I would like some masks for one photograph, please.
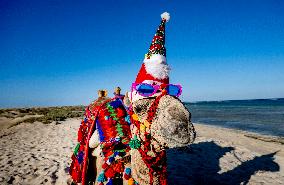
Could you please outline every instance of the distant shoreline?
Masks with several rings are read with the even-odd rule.
[[[283,102],[283,106],[284,104],[284,98],[257,98],[255,99],[233,99],[215,100],[206,100],[188,101],[183,101],[183,103],[188,104],[195,104],[212,103],[216,103],[233,102],[237,102],[252,101],[250,102],[259,101],[270,101],[272,102],[277,100]],[[10,106],[0,107],[0,110],[7,109],[16,109],[33,108],[46,108],[63,107],[71,107],[84,106],[88,106],[86,105],[60,105],[42,106],[34,106],[30,105],[32,106]]]
[[[199,124],[209,126],[215,127],[222,128],[234,131],[246,133],[250,133],[250,134],[262,136],[272,138],[280,138],[284,140],[284,136],[280,136],[267,133],[259,131],[258,133],[258,131],[248,130],[232,127],[224,125],[218,125],[201,122],[194,122],[195,124]]]
[[[212,125],[204,123],[199,123],[200,122],[196,123],[192,123],[195,125],[204,125],[213,129],[215,128],[217,129],[221,129],[226,130],[230,132],[240,133],[246,137],[258,140],[267,142],[271,142],[278,143],[284,145],[284,137],[271,135],[260,133],[248,131],[242,130],[235,128],[230,128],[218,125]]]
[[[264,101],[268,102],[275,103],[276,101],[281,102],[281,105],[284,105],[284,98],[268,98],[266,99],[240,99],[234,100],[230,99],[226,100],[212,100],[206,101],[208,100],[200,101],[186,101],[183,103],[188,104],[208,104],[213,103],[211,104],[226,103],[241,103],[248,102],[252,103],[257,102],[257,103],[262,102],[266,102]]]

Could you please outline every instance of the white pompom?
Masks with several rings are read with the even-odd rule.
[[[166,20],[167,23],[170,19],[170,14],[167,12],[165,12],[161,14],[161,18]]]

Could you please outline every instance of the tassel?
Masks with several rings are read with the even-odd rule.
[[[139,119],[137,114],[133,114],[132,117],[133,120],[137,121]]]
[[[135,181],[134,182],[133,178],[130,178],[128,181],[128,185],[134,185]]]
[[[97,181],[102,183],[103,182],[107,181],[107,177],[106,179],[105,175],[103,171],[98,177]]]
[[[80,147],[80,143],[78,143],[75,148],[74,151],[74,155],[77,156],[78,155],[78,151]]]
[[[113,180],[111,179],[109,179],[108,183],[105,185],[113,185]]]
[[[146,126],[144,124],[140,124],[140,130],[141,132],[145,132],[146,130]]]
[[[131,139],[130,143],[129,141],[129,146],[134,149],[136,149],[140,148],[141,144],[141,143],[138,139],[136,134],[133,139]]]
[[[128,175],[132,174],[131,173],[131,169],[129,168],[125,168],[125,173]]]
[[[83,161],[84,159],[84,152],[82,151],[80,151],[78,157],[78,161],[80,165]]]
[[[124,174],[124,179],[129,180],[130,179],[130,175]]]

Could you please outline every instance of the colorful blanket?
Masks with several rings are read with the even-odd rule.
[[[85,117],[82,121],[78,133],[78,143],[72,155],[72,163],[69,172],[74,182],[78,183],[87,184],[92,181],[93,183],[92,174],[87,173],[89,168],[91,152],[89,150],[89,140],[96,129],[98,131],[99,135],[101,154],[103,156],[104,162],[102,166],[103,171],[98,172],[98,177],[96,180],[102,185],[106,183],[109,184],[117,184],[117,182],[122,182],[122,178],[129,180],[130,184],[134,184],[135,182],[131,177],[131,169],[125,167],[125,163],[130,163],[130,159],[129,150],[130,152],[129,142],[131,137],[130,126],[130,118],[120,98],[109,99],[107,98],[100,98],[93,102],[86,108]]]

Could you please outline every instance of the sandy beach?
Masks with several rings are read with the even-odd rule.
[[[194,144],[187,148],[175,149],[170,149],[167,151],[168,161],[169,184],[275,184],[284,184],[284,145],[278,142],[278,138],[267,137],[246,132],[199,124],[194,124],[197,132],[197,138]],[[81,120],[77,118],[72,118],[65,121],[53,122],[49,124],[44,124],[39,122],[29,123],[21,123],[9,128],[2,126],[0,132],[0,146],[1,150],[0,165],[0,184],[65,184],[68,177],[68,167],[70,164],[70,157],[76,142],[77,130]]]

